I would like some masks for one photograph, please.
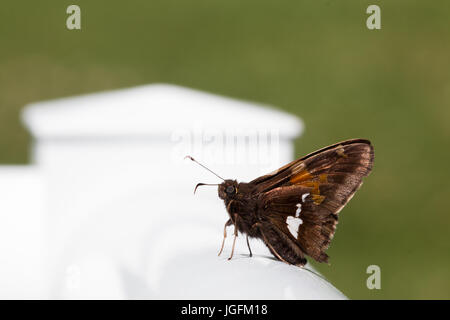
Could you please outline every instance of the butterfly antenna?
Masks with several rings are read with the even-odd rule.
[[[187,158],[201,166],[215,175],[222,180],[226,181],[225,180],[225,179],[221,177],[217,174],[202,164],[197,161],[192,157],[190,156],[186,156],[185,159]],[[203,185],[205,185],[204,183]]]
[[[204,185],[209,186],[218,186],[218,184],[210,184],[202,183],[198,183],[195,188],[194,191],[194,195],[196,191],[199,186],[206,186]]]

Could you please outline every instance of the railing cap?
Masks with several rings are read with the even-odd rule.
[[[109,137],[113,136],[126,137],[165,136],[177,129],[193,129],[193,126],[200,126],[202,130],[227,130],[231,129],[260,130],[276,130],[282,138],[293,138],[299,135],[303,129],[303,123],[299,118],[260,104],[248,102],[169,84],[150,84],[136,87],[83,95],[28,104],[23,113],[23,120],[33,136],[38,139],[46,138]]]

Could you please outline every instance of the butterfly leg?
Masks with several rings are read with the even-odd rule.
[[[267,245],[273,252],[279,260],[284,262],[288,264],[289,264],[286,260],[281,257],[273,247],[267,240],[262,231],[261,229],[261,232],[264,238]]]
[[[289,264],[286,260],[281,257],[273,247],[267,240],[263,231],[261,227],[260,229],[260,223],[258,222],[252,226],[252,229],[258,227],[263,237],[265,243],[274,254],[279,260],[284,262],[288,264]]]
[[[252,253],[249,242],[248,235],[246,235],[247,247],[248,245],[249,252],[249,256],[252,257]]]
[[[224,246],[225,240],[227,236],[226,228],[231,225],[232,225],[232,220],[230,219],[225,223],[224,228],[224,236],[221,247],[220,252],[219,250],[218,256],[220,256],[223,250]]]
[[[232,250],[230,257],[229,256],[228,260],[231,260],[233,256],[235,247],[236,240],[238,233],[237,222],[238,216],[236,213],[234,216],[234,237],[233,241]]]

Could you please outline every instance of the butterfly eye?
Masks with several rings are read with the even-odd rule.
[[[231,194],[235,192],[235,190],[234,186],[228,186],[226,189],[226,193]]]

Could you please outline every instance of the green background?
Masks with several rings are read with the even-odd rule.
[[[338,230],[329,251],[331,265],[317,265],[318,269],[350,298],[450,298],[450,219],[448,202],[450,198],[450,4],[449,0],[419,1],[334,1],[328,0],[292,1],[240,0],[86,1],[2,1],[0,12],[0,163],[27,163],[30,138],[19,121],[20,109],[28,102],[156,82],[168,82],[244,99],[271,104],[297,115],[304,120],[307,129],[296,145],[297,155],[302,155],[318,148],[347,138],[362,137],[372,140],[375,147],[374,171],[358,194],[342,212]],[[76,3],[82,8],[82,31],[68,31],[65,25],[67,5]],[[371,31],[366,28],[366,9],[371,3],[381,6],[382,29]],[[366,286],[366,267],[372,264],[381,266],[382,290],[368,290]]]

